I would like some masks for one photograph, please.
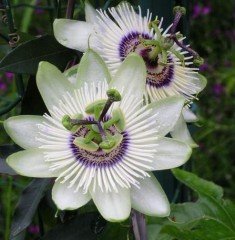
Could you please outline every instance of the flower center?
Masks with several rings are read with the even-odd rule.
[[[94,102],[90,104],[86,107],[86,113],[90,115],[88,118],[84,119],[82,115],[78,113],[77,118],[73,119],[69,116],[65,115],[62,120],[62,123],[64,127],[72,132],[72,136],[70,140],[70,145],[76,158],[80,160],[82,159],[88,162],[94,162],[95,158],[95,162],[101,162],[101,159],[109,157],[110,153],[115,159],[120,152],[119,144],[123,143],[123,133],[125,126],[125,121],[122,112],[119,108],[115,109],[112,113],[112,117],[106,115],[109,109],[113,102],[121,100],[121,96],[118,91],[114,89],[107,90],[108,100],[101,100]],[[95,156],[100,156],[96,160]],[[113,156],[113,151],[115,154]]]
[[[92,151],[83,147],[79,147],[76,143],[76,139],[84,138],[85,140],[88,135],[89,135],[90,131],[90,130],[87,126],[83,126],[79,128],[77,132],[71,135],[70,142],[70,147],[77,161],[83,165],[90,167],[101,167],[113,165],[117,163],[122,160],[125,153],[126,152],[129,140],[128,135],[125,131],[120,133],[118,129],[114,126],[116,125],[111,125],[105,130],[106,134],[110,137],[114,137],[118,135],[122,136],[119,142],[115,144],[117,146],[110,148],[112,149],[103,149],[99,146],[96,150]],[[93,140],[96,144],[100,143],[101,139],[98,138]],[[110,119],[109,117],[105,117],[104,119],[104,123],[107,123]],[[89,120],[93,120],[91,116]]]
[[[150,35],[142,33],[136,32],[130,32],[127,36],[123,37],[119,46],[119,53],[121,60],[124,60],[130,52],[135,52],[142,56],[145,62],[147,70],[147,76],[146,83],[153,87],[157,88],[169,85],[173,78],[174,72],[174,68],[173,64],[173,60],[171,56],[167,56],[167,60],[163,59],[161,52],[153,45],[155,41]],[[149,40],[153,44],[146,44]],[[163,64],[164,60],[167,63]]]

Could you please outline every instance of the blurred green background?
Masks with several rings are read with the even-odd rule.
[[[199,96],[199,100],[194,106],[200,120],[195,124],[193,136],[199,147],[193,151],[192,160],[192,171],[201,177],[214,182],[224,187],[225,193],[225,197],[235,201],[235,182],[233,178],[235,174],[235,166],[234,162],[235,156],[235,126],[234,122],[235,116],[235,48],[233,43],[235,42],[235,23],[234,0],[228,0],[224,1],[218,0],[203,0],[199,1],[185,1],[189,7],[188,11],[189,27],[189,41],[192,47],[198,51],[201,56],[205,59],[205,63],[200,67],[201,73],[206,76],[208,80],[208,84],[206,88]],[[17,0],[11,0],[16,28],[31,35],[35,36],[42,35],[47,33],[52,34],[52,21],[55,16],[64,17],[65,13],[66,1],[61,1],[61,11],[56,11],[57,1],[47,0],[33,0],[29,1]],[[28,183],[28,179],[21,177],[10,177],[3,174],[0,179],[0,237],[10,226],[10,218],[12,214],[20,193],[25,185]],[[0,73],[0,109],[11,101],[16,95],[16,86],[14,80],[14,75],[10,73]],[[75,18],[84,19],[84,3],[77,1],[75,13]],[[95,7],[102,6],[115,6],[119,1],[91,1]],[[0,124],[0,145],[10,143],[10,141]],[[0,37],[0,59],[9,51],[9,48]],[[10,116],[19,114],[20,105],[10,112],[0,117],[1,121]],[[28,229],[30,237],[37,236],[38,230],[37,225],[33,225]],[[5,29],[0,23],[0,34]],[[137,6],[138,1],[129,1]]]

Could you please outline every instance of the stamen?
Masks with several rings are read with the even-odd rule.
[[[121,96],[119,92],[115,89],[109,89],[107,92],[108,99],[103,109],[98,121],[102,121],[103,119],[103,118],[109,109],[113,102],[116,102],[121,100]]]
[[[173,12],[175,15],[175,17],[173,21],[173,24],[171,28],[171,34],[174,35],[176,31],[176,29],[180,20],[182,16],[186,14],[186,10],[185,8],[180,6],[177,6],[173,8]]]
[[[97,124],[97,121],[84,120],[80,119],[71,119],[69,115],[65,115],[62,119],[62,124],[67,130],[72,131],[73,131],[74,127],[78,125],[83,126],[81,125],[86,125]]]
[[[186,10],[185,8],[180,6],[176,6],[175,8],[174,6],[173,13],[175,14],[175,18],[174,18],[172,27],[171,28],[171,35],[167,38],[174,40],[175,43],[184,50],[185,50],[194,57],[194,61],[193,63],[197,66],[200,66],[204,62],[203,58],[200,57],[198,53],[191,48],[185,45],[181,42],[179,40],[181,36],[180,35],[175,33],[179,22],[182,16],[186,14]],[[183,66],[184,66],[184,61],[181,60],[184,59],[184,56],[180,56],[177,52],[173,52],[180,60],[181,61]],[[172,52],[172,49],[171,50]]]

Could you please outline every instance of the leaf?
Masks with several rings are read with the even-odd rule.
[[[13,240],[15,236],[22,232],[25,229],[30,225],[37,209],[38,205],[40,201],[44,195],[47,187],[50,182],[50,179],[35,179],[31,181],[31,182],[23,191],[14,213],[13,220],[12,219],[11,234],[10,239]]]
[[[227,228],[224,224],[214,219],[203,217],[202,219],[193,221],[190,225],[191,227],[187,228],[187,225],[183,227],[180,227],[176,225],[167,225],[162,228],[161,233],[169,235],[175,239],[180,240],[197,240],[201,239],[206,240],[220,240],[235,239],[235,237],[234,233],[231,229]]]
[[[223,191],[221,187],[214,184],[214,183],[201,179],[194,174],[180,169],[176,169],[172,171],[179,181],[183,182],[189,187],[198,193],[199,199],[196,203],[191,202],[180,204],[171,204],[171,213],[169,218],[162,219],[150,217],[148,219],[148,232],[151,240],[157,239],[160,240],[213,240],[230,240],[235,239],[235,230],[234,226],[235,212],[235,204],[229,201],[225,201],[222,199]]]
[[[31,76],[28,81],[27,87],[26,90],[24,97],[22,101],[21,108],[21,114],[24,115],[42,115],[47,112],[47,109],[44,103],[37,87],[36,82],[35,76]]]
[[[65,222],[65,223],[58,224],[55,228],[49,231],[41,240],[79,240],[77,239],[86,240],[93,240],[97,239],[97,234],[98,234],[103,230],[105,223],[106,222],[102,219],[98,213],[87,213],[85,214],[81,214],[70,220]]]
[[[180,169],[173,169],[172,171],[174,175],[178,180],[182,182],[189,187],[195,191],[199,194],[205,194],[212,197],[216,199],[221,199],[223,195],[223,188],[213,183],[200,178],[194,174]]]
[[[10,49],[9,45],[5,45],[7,44],[3,45],[0,45],[0,60],[6,56],[10,51]]]
[[[16,145],[2,145],[4,146],[0,146],[0,173],[2,173],[12,175],[18,175],[6,162],[6,158],[10,155],[20,150],[20,149],[21,148]]]
[[[107,224],[106,228],[105,228],[103,233],[100,235],[98,239],[101,240],[109,240],[114,238],[116,240],[125,240],[130,239],[128,240],[134,239],[129,236],[130,232],[130,225],[127,221],[127,223],[107,223]]]
[[[14,49],[6,56],[1,60],[0,65],[0,71],[7,71],[15,73],[25,73],[35,75],[37,71],[38,65],[40,61],[47,61],[53,64],[63,71],[65,68],[69,60],[72,59],[75,52],[72,50],[66,48],[58,43],[53,36],[46,35],[39,38],[28,41],[20,45]]]
[[[223,201],[221,199],[223,195],[223,189],[212,182],[207,181],[199,178],[199,177],[192,173],[179,169],[178,169],[171,170],[178,180],[182,182],[189,187],[198,193],[199,197],[198,203],[200,203],[200,206],[203,211],[205,215],[211,216],[217,219],[219,219],[230,227],[230,228],[235,229],[235,224],[234,219],[230,216],[229,212],[225,209],[223,205]]]

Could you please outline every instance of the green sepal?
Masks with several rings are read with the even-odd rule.
[[[117,129],[121,132],[125,130],[125,128],[126,124],[124,115],[121,109],[120,108],[116,108],[114,111],[113,109],[112,116],[114,119],[118,119],[119,120],[114,123],[114,124]]]
[[[103,151],[107,153],[111,152],[112,151],[117,148],[120,144],[122,142],[123,138],[122,134],[117,133],[113,136],[109,137],[109,139],[113,140],[115,143],[112,148],[107,149],[103,148]]]
[[[98,144],[97,144],[92,141],[88,143],[87,144],[85,138],[81,137],[76,137],[74,141],[73,142],[76,146],[82,149],[89,151],[97,151],[99,147]]]

